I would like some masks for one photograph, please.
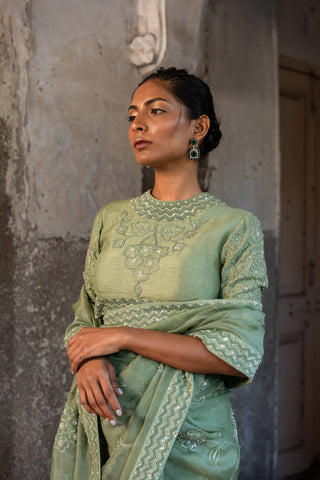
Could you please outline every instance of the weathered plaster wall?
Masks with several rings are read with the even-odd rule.
[[[206,51],[208,61],[209,77],[213,87],[216,108],[220,119],[223,136],[223,142],[212,156],[213,177],[211,190],[226,201],[255,212],[262,221],[264,230],[276,231],[278,222],[277,211],[279,207],[278,188],[278,154],[277,65],[278,59],[277,55],[276,30],[274,11],[274,2],[254,1],[234,2],[225,0],[211,2],[212,20],[209,27]]]
[[[287,56],[308,63],[315,65],[320,65],[320,51],[319,47],[320,43],[320,2],[317,0],[279,0],[277,3],[277,11],[279,39],[279,54]]]
[[[99,206],[112,200],[138,194],[141,190],[141,171],[135,164],[126,137],[126,111],[132,90],[140,79],[139,71],[130,63],[128,45],[136,33],[135,0],[122,0],[118,2],[45,0],[0,0],[0,135],[1,291],[1,376],[3,383],[0,393],[1,409],[0,478],[34,480],[48,478],[53,438],[72,377],[63,346],[63,331],[72,318],[71,304],[76,300],[82,282],[81,275],[88,237],[93,218]],[[273,325],[275,262],[277,218],[277,147],[275,51],[272,2],[246,0],[240,4],[230,1],[204,1],[182,0],[170,0],[167,4],[168,50],[163,64],[182,66],[205,76],[214,89],[216,103],[225,137],[224,143],[211,158],[209,167],[214,171],[209,190],[229,202],[249,209],[260,215],[265,232],[272,284],[266,303],[268,312],[267,351],[264,364],[253,385],[237,392],[235,401],[244,449],[242,477],[246,479],[271,479],[275,439],[272,430],[274,419],[274,335]],[[264,422],[259,417],[260,407],[266,412]],[[255,42],[249,42],[254,33]]]
[[[134,2],[114,2],[107,4],[98,0],[93,4],[74,0],[53,2],[32,0],[32,29],[34,33],[33,51],[30,59],[28,103],[29,107],[28,126],[31,148],[28,158],[30,173],[30,201],[28,215],[41,235],[65,235],[68,231],[73,235],[82,235],[90,230],[93,217],[101,205],[112,200],[139,194],[141,171],[134,164],[129,144],[126,140],[127,118],[126,112],[131,92],[140,77],[128,60],[128,44],[133,32],[130,24],[134,11]],[[126,180],[119,184],[120,177]]]
[[[13,213],[15,202],[24,197],[25,191],[23,178],[25,173],[23,161],[26,147],[22,132],[25,112],[25,88],[28,34],[28,14],[25,2],[20,1],[14,5],[1,2],[0,19],[0,212],[1,232],[0,259],[1,264],[0,273],[0,299],[1,303],[0,324],[0,348],[1,360],[0,364],[1,382],[0,397],[1,425],[0,448],[1,456],[0,477],[5,478],[14,478],[12,474],[14,467],[14,438],[17,432],[15,422],[21,412],[15,411],[13,403],[16,393],[14,378],[16,373],[16,368],[14,356],[20,353],[16,351],[15,296],[15,267],[18,255],[14,230]]]

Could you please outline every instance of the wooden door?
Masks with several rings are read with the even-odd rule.
[[[319,387],[319,353],[320,348],[319,311],[319,278],[318,273],[320,257],[319,252],[319,221],[320,215],[318,194],[320,182],[319,166],[320,138],[319,111],[317,105],[317,95],[320,96],[318,80],[310,74],[280,67],[280,122],[281,156],[281,216],[279,266],[279,324],[280,328],[279,367],[278,431],[279,435],[278,478],[282,478],[302,471],[310,466],[319,452],[319,432],[320,428],[319,415],[320,404]]]

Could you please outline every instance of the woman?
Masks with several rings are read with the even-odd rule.
[[[138,198],[114,202],[101,209],[94,223],[85,265],[84,282],[79,301],[74,305],[75,321],[67,328],[65,341],[72,370],[76,375],[62,417],[55,441],[51,476],[52,480],[71,479],[143,480],[148,479],[236,479],[238,475],[240,451],[229,399],[229,388],[242,385],[251,380],[262,356],[263,316],[261,309],[261,289],[267,285],[261,228],[255,216],[243,210],[232,208],[200,189],[197,177],[198,162],[218,145],[221,136],[209,88],[204,82],[183,70],[159,69],[144,80],[134,92],[129,110],[129,138],[138,164],[155,168],[155,187]]]

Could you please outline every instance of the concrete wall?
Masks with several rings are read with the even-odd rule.
[[[311,64],[319,66],[320,64],[319,54],[320,34],[320,2],[316,0],[278,0],[277,5],[278,31],[279,54],[283,55]]]
[[[133,66],[128,61],[127,44],[131,35],[129,22],[134,10],[130,2],[113,2],[106,8],[106,2],[95,1],[92,9],[89,3],[74,0],[54,2],[33,0],[31,14],[33,41],[29,64],[28,115],[27,129],[31,147],[27,160],[30,173],[30,196],[27,216],[38,231],[38,235],[51,236],[63,236],[69,233],[78,236],[87,234],[92,225],[92,218],[103,203],[140,193],[140,171],[135,167],[129,142],[123,141],[127,127],[127,117],[126,112],[130,94],[139,77]],[[126,179],[120,185],[119,178]]]
[[[140,79],[140,73],[130,62],[128,45],[136,33],[135,0],[122,0],[118,2],[61,0],[0,0],[0,135],[1,291],[1,376],[3,382],[0,394],[2,418],[0,478],[34,480],[48,478],[52,445],[59,417],[72,378],[63,346],[63,331],[72,318],[71,304],[76,300],[82,282],[81,275],[88,237],[93,218],[99,206],[112,200],[138,194],[142,187],[142,175],[133,158],[126,137],[126,110],[132,90]],[[272,479],[275,439],[275,356],[276,329],[274,323],[278,208],[277,67],[273,3],[260,0],[245,0],[240,3],[229,0],[193,1],[172,0],[167,3],[168,48],[163,64],[182,66],[205,76],[214,89],[214,96],[225,139],[210,161],[206,179],[211,191],[228,202],[252,210],[260,216],[265,231],[271,285],[266,298],[267,320],[266,357],[254,384],[234,393],[234,400],[243,447],[242,479]],[[263,408],[264,419],[259,415]]]

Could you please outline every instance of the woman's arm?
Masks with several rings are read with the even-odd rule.
[[[207,350],[202,341],[195,337],[172,333],[162,332],[151,330],[127,327],[114,327],[105,329],[99,328],[84,328],[74,337],[70,340],[69,345],[68,354],[72,370],[76,372],[80,364],[87,358],[112,354],[122,350],[129,350],[135,353],[155,361],[166,364],[175,368],[194,373],[222,374],[236,376],[244,376],[243,374]]]
[[[244,376],[244,375],[212,353],[205,347],[202,341],[198,338],[190,336],[144,329],[139,329],[124,327],[126,330],[123,335],[123,349],[130,350],[149,359],[164,363],[175,368],[194,373],[219,374],[237,376]]]

